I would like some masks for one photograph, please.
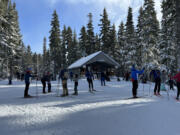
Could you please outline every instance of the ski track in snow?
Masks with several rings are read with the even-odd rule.
[[[23,98],[24,86],[24,82],[14,81],[12,86],[6,85],[8,81],[0,81],[0,134],[5,135],[82,135],[132,135],[162,135],[180,135],[180,130],[178,123],[180,119],[179,115],[180,109],[180,102],[174,101],[175,92],[171,91],[169,101],[166,92],[161,92],[163,97],[151,96],[154,88],[153,84],[144,84],[139,84],[138,93],[139,96],[147,95],[145,97],[134,99],[126,99],[131,96],[131,82],[116,82],[115,78],[104,87],[100,86],[100,81],[95,80],[94,84],[96,91],[94,95],[88,92],[88,86],[86,80],[82,79],[79,83],[79,95],[77,96],[60,97],[56,97],[57,91],[57,82],[52,82],[52,93],[48,94],[42,94],[42,87],[39,81],[37,85],[38,93],[38,97],[26,99]],[[36,96],[36,81],[31,83],[29,93],[32,95]],[[73,82],[69,81],[68,83],[69,93],[73,94]],[[62,93],[62,87],[60,83],[60,93]],[[144,91],[142,90],[144,85]],[[149,94],[149,88],[151,89]]]

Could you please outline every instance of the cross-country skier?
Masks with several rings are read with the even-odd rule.
[[[101,72],[101,86],[105,86],[105,76],[104,72]]]
[[[161,75],[159,70],[152,70],[151,74],[153,74],[155,82],[154,93],[154,95],[160,95],[160,89],[161,83],[161,79],[160,75]]]
[[[180,70],[179,68],[179,73],[178,73],[172,78],[176,80],[177,84],[177,95],[176,99],[179,100],[180,88]]]
[[[135,65],[133,65],[131,70],[131,74],[132,84],[133,85],[132,90],[133,98],[137,98],[137,93],[138,83],[138,79],[137,75],[140,74],[142,74],[143,73],[145,68],[144,68],[140,71],[136,70]]]
[[[172,75],[170,73],[169,77],[169,81],[168,81],[170,86],[170,90],[174,90],[174,85],[173,87],[174,83],[174,82],[172,78]]]
[[[93,84],[93,73],[91,71],[87,70],[86,72],[86,76],[89,86],[89,92],[90,92],[94,91]]]
[[[24,80],[25,78],[25,84],[24,97],[25,98],[31,97],[28,93],[30,82],[30,77],[32,77],[31,72],[32,71],[28,69],[26,72],[25,76]]]
[[[78,79],[78,74],[75,74],[73,79],[74,81],[74,91],[73,95],[78,95],[78,88],[77,90],[78,85],[78,81],[79,77]]]
[[[61,96],[64,97],[70,95],[68,93],[67,82],[68,78],[68,74],[66,69],[62,69],[64,70],[61,70],[60,77],[62,81],[63,93]]]
[[[51,76],[52,76],[49,71],[48,73],[47,71],[46,80],[48,84],[48,93],[52,92],[51,91]]]
[[[46,90],[46,82],[47,78],[45,74],[45,72],[42,78],[41,77],[41,82],[43,86],[43,91],[41,92],[45,94],[46,93],[45,88]]]

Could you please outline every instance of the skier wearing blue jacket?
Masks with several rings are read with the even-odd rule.
[[[135,65],[133,65],[131,70],[131,74],[132,84],[133,85],[132,90],[133,98],[137,98],[137,94],[138,82],[138,76],[136,75],[141,74],[143,73],[145,68],[144,68],[141,70],[140,71],[136,70]]]
[[[25,78],[25,84],[24,97],[25,98],[31,97],[28,93],[30,82],[30,78],[34,76],[31,75],[31,71],[29,68],[26,72],[25,76],[24,80]]]

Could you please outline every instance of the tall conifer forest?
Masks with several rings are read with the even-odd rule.
[[[31,68],[34,74],[43,74],[43,72],[48,71],[54,74],[54,75],[59,73],[60,69],[66,68],[81,57],[84,57],[98,51],[102,51],[117,61],[120,65],[119,70],[124,72],[134,64],[136,64],[138,68],[146,67],[147,69],[151,69],[155,67],[162,67],[170,72],[175,72],[178,68],[178,50],[176,20],[176,0],[163,0],[161,4],[162,10],[162,20],[158,20],[156,11],[155,10],[155,5],[154,0],[144,0],[144,4],[139,8],[139,12],[137,22],[133,22],[133,10],[130,6],[127,12],[127,20],[119,22],[119,26],[115,26],[114,22],[111,22],[106,8],[102,11],[98,25],[99,30],[96,34],[94,30],[95,27],[93,23],[93,14],[89,13],[87,16],[87,25],[80,27],[82,28],[78,31],[64,24],[61,30],[61,21],[58,14],[55,9],[50,20],[51,27],[49,31],[49,37],[44,37],[42,46],[43,50],[42,55],[31,51],[31,45],[24,45],[19,24],[18,12],[16,8],[16,3],[13,3],[9,0],[0,0],[0,78],[14,77],[18,73],[22,74],[29,68]]]

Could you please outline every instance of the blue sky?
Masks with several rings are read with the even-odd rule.
[[[43,37],[47,37],[47,41],[48,40],[52,15],[53,11],[56,10],[59,16],[60,26],[61,31],[64,24],[67,26],[71,26],[71,28],[75,30],[78,34],[82,25],[86,25],[88,21],[87,15],[90,11],[93,15],[93,24],[96,32],[99,30],[98,25],[100,18],[100,14],[102,14],[104,6],[106,8],[110,19],[112,24],[113,22],[117,27],[121,21],[126,21],[127,12],[128,6],[132,6],[133,10],[135,25],[137,17],[139,8],[143,3],[143,0],[11,0],[16,3],[17,8],[19,16],[19,20],[21,31],[25,45],[30,45],[33,52],[43,53],[42,52]],[[161,0],[155,0],[155,7],[158,14],[158,19],[161,20],[160,6]]]

